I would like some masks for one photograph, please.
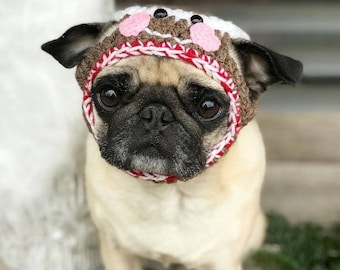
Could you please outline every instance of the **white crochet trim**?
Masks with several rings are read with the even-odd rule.
[[[189,26],[192,24],[190,20],[191,16],[196,15],[200,15],[203,19],[204,23],[209,26],[213,29],[221,31],[222,35],[225,33],[228,33],[232,39],[241,39],[250,40],[249,35],[243,30],[234,24],[230,21],[225,21],[217,17],[213,16],[208,16],[188,11],[185,11],[181,9],[172,9],[167,7],[157,6],[145,7],[137,6],[134,6],[118,11],[113,14],[113,21],[120,21],[126,14],[130,15],[143,12],[148,14],[152,17],[156,9],[160,8],[164,8],[167,12],[169,16],[175,16],[176,21],[183,19],[187,20]]]
[[[154,174],[145,172],[141,173],[137,173],[130,171],[125,171],[132,176],[136,177],[143,180],[151,180],[155,182],[163,182],[168,181],[169,176],[167,175]]]

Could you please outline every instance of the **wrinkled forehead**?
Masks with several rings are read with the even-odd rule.
[[[206,75],[206,73],[182,61],[163,57],[149,56],[136,56],[123,59],[114,65],[109,66],[105,68],[99,73],[94,82],[96,83],[101,78],[112,75],[119,74],[128,73],[133,81],[138,84],[172,86],[181,89],[181,86],[190,84],[199,85],[219,91],[224,93],[224,89],[218,82]]]
[[[139,13],[144,13],[148,14],[152,17],[157,9],[161,8],[166,9],[168,16],[174,16],[176,21],[183,19],[187,21],[188,25],[192,25],[191,18],[194,15],[198,15],[202,17],[204,23],[210,27],[215,30],[219,30],[222,34],[222,35],[227,32],[232,39],[244,39],[248,40],[250,39],[248,34],[240,28],[229,21],[225,21],[217,17],[213,16],[209,16],[179,9],[172,9],[167,7],[155,6],[142,7],[138,6],[134,6],[120,11],[115,12],[112,20],[119,21],[124,18],[123,17],[127,15],[131,15]]]

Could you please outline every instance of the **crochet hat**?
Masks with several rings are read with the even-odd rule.
[[[91,98],[92,85],[98,73],[106,67],[114,65],[124,58],[149,55],[174,59],[185,62],[203,71],[223,87],[230,103],[230,109],[227,121],[228,125],[227,132],[221,141],[212,148],[207,158],[206,167],[210,166],[225,154],[235,140],[240,128],[248,123],[254,116],[258,104],[250,100],[249,90],[235,62],[231,56],[231,39],[238,39],[249,40],[249,36],[242,30],[230,22],[222,20],[216,17],[202,15],[177,9],[155,7],[140,7],[136,6],[115,13],[114,18],[118,26],[112,31],[95,47],[89,50],[77,68],[76,73],[77,80],[84,93],[83,104],[84,115],[91,131],[96,139],[96,121],[93,109],[94,104]],[[177,176],[169,176],[143,172],[128,172],[137,177],[157,181],[173,182]]]

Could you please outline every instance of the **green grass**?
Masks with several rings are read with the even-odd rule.
[[[306,223],[294,225],[290,224],[285,218],[277,214],[271,213],[267,215],[268,222],[267,234],[264,247],[256,252],[246,263],[246,269],[267,270],[340,270],[340,222],[329,228],[324,228],[318,225],[310,223]]]

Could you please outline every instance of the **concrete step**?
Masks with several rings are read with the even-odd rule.
[[[326,225],[340,220],[340,145],[339,141],[340,127],[340,84],[301,84],[294,88],[283,86],[277,86],[263,94],[257,119],[261,129],[266,147],[268,164],[262,200],[265,211],[273,210],[284,215],[294,222],[311,221]]]
[[[327,225],[340,220],[340,163],[308,162],[297,162],[269,161],[267,167],[266,179],[262,196],[262,205],[266,211],[275,211],[280,213],[287,217],[291,222],[299,222],[312,221],[323,225]]]
[[[266,146],[267,159],[271,161],[297,161],[324,162],[337,163],[340,168],[340,111],[312,111],[304,110],[300,111],[296,110],[284,111],[272,111],[260,110],[258,117],[258,121],[263,134],[264,141]]]

